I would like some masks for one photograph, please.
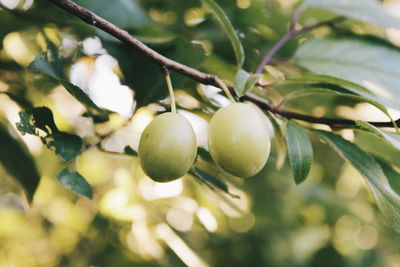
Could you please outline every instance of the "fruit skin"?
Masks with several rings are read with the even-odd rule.
[[[191,125],[187,119],[177,113],[167,112],[155,117],[143,132],[140,139],[138,152],[142,168],[147,176],[158,182],[166,182],[178,179],[188,172],[194,161],[197,151],[197,143],[195,134]]]
[[[227,172],[235,176],[242,177],[249,177],[258,173],[264,166],[269,156],[270,150],[270,138],[267,126],[267,119],[260,109],[253,104],[239,103],[233,103],[217,111],[213,116],[210,122],[208,139],[209,149],[210,153],[215,163]]]

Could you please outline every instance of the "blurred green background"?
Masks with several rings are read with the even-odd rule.
[[[40,266],[207,266],[380,266],[400,267],[400,235],[388,227],[378,211],[372,196],[361,176],[326,145],[312,137],[315,157],[310,176],[304,184],[296,186],[287,162],[280,164],[279,148],[275,143],[268,163],[257,176],[245,180],[228,176],[200,161],[214,175],[229,185],[230,192],[240,196],[238,200],[218,190],[212,190],[190,175],[171,183],[157,184],[145,176],[136,157],[106,153],[95,147],[88,149],[72,164],[94,188],[93,200],[77,196],[60,186],[55,178],[60,169],[68,166],[34,136],[19,136],[32,154],[42,178],[32,204],[28,205],[17,182],[0,165],[0,266],[11,267]],[[0,92],[0,121],[15,138],[19,135],[13,126],[19,121],[18,112],[22,109],[4,91],[37,105],[52,109],[58,129],[80,135],[87,143],[96,142],[96,134],[125,127],[118,139],[110,144],[111,149],[124,139],[141,131],[155,113],[164,108],[165,102],[158,102],[167,92],[159,68],[136,51],[87,25],[46,1],[1,1],[0,16]],[[235,74],[235,59],[229,41],[198,0],[149,0],[135,1],[79,0],[78,2],[122,27],[164,55],[199,69],[220,75],[224,79],[232,81]],[[105,51],[118,61],[120,81],[134,90],[137,112],[128,122],[114,113],[109,122],[95,125],[82,115],[84,107],[59,85],[39,75],[26,71],[26,67],[39,52],[47,51],[48,40],[61,50],[66,77],[75,62],[83,62],[90,69],[100,50]],[[253,71],[263,55],[286,32],[291,14],[298,3],[294,0],[217,0],[238,32],[246,52],[245,70]],[[369,118],[379,117],[375,109],[339,98],[321,96],[292,101],[287,107],[316,115],[357,115]],[[171,74],[178,97],[179,106],[208,121],[207,105],[196,83],[181,75]],[[340,24],[339,32],[375,35],[399,45],[400,32],[384,30],[353,21],[346,21]],[[274,66],[265,79],[270,80],[301,71],[290,63]],[[307,10],[299,23],[308,24],[333,17],[330,13],[319,10]],[[307,36],[289,42],[277,55],[278,59],[287,59]],[[361,144],[372,149],[380,145],[373,137],[366,135],[358,139]],[[334,30],[323,28],[309,34],[315,36],[335,34]],[[342,135],[350,139],[354,137],[354,131],[342,130]],[[99,37],[85,48],[84,39]],[[387,157],[399,157],[398,151]]]

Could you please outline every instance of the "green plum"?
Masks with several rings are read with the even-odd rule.
[[[210,154],[217,165],[227,172],[235,176],[242,177],[248,177],[253,176],[259,172],[265,164],[269,156],[270,150],[270,138],[267,126],[267,119],[260,109],[253,104],[241,103],[233,103],[217,111],[210,120],[208,140]]]
[[[176,113],[168,112],[155,117],[143,132],[140,139],[138,152],[142,168],[147,176],[158,182],[166,182],[178,179],[186,174],[193,164],[197,151],[197,140],[193,129],[189,121],[184,117]]]

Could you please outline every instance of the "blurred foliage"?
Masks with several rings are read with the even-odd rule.
[[[0,1],[0,161],[0,266],[14,267],[37,266],[297,266],[389,266],[400,266],[400,237],[384,220],[365,181],[355,168],[346,163],[313,132],[309,132],[314,158],[308,178],[297,187],[286,154],[285,139],[281,127],[286,120],[268,113],[275,133],[270,159],[259,174],[246,180],[228,175],[216,167],[207,151],[202,130],[211,116],[227,100],[222,95],[181,75],[171,73],[179,111],[196,126],[200,146],[195,168],[182,179],[164,184],[152,182],[141,170],[136,151],[140,134],[155,115],[168,109],[169,101],[164,79],[159,67],[142,54],[112,37],[86,24],[47,1],[19,0]],[[298,24],[307,25],[334,17],[333,12],[353,18],[329,27],[322,27],[289,41],[276,55],[275,59],[260,76],[251,75],[262,57],[287,31],[292,13],[301,3],[295,0],[216,0],[235,29],[229,39],[213,13],[196,0],[80,0],[76,1],[110,20],[165,56],[201,70],[218,75],[232,85],[241,94],[249,90],[286,109],[312,115],[359,120],[388,120],[386,112],[396,118],[399,114],[375,101],[383,100],[396,108],[399,92],[395,86],[385,92],[385,86],[397,85],[400,32],[394,28],[383,28],[365,23],[398,25],[392,17],[379,23],[379,18],[369,19],[354,9],[335,7],[327,1],[305,1],[311,7],[329,6],[324,9],[306,9]],[[366,129],[333,129],[341,142],[353,141],[369,155],[360,150],[356,159],[365,156],[377,169],[381,166],[394,191],[399,192],[400,166],[397,134],[378,131],[361,122]],[[115,99],[117,106],[108,106],[93,95],[93,88],[103,83],[118,92],[134,96],[135,103],[126,103],[127,97]],[[351,55],[347,57],[335,48],[354,44],[361,43],[363,49],[355,49],[359,64],[373,67],[354,72]],[[236,33],[246,56],[241,72],[237,72],[237,56],[230,42]],[[313,64],[316,42],[322,42],[326,62]],[[362,80],[379,73],[374,64],[390,74],[391,79],[383,74],[374,79],[381,91]],[[399,2],[383,1],[399,13]],[[267,85],[266,89],[252,88],[257,80]],[[297,130],[297,138],[305,140],[303,130]],[[328,126],[300,124],[329,130]],[[39,181],[40,172],[40,181],[32,202],[28,203]],[[37,110],[45,111],[47,115],[34,116]],[[367,55],[378,55],[379,62],[370,59]],[[341,65],[334,61],[342,57],[347,60]],[[308,172],[307,162],[298,168]],[[25,143],[32,157],[28,155],[21,142]],[[53,147],[58,157],[44,146]],[[305,75],[307,68],[317,74]],[[125,106],[124,112],[130,116],[118,115]],[[25,197],[21,185],[29,192]],[[340,44],[338,36],[346,36]],[[98,82],[102,76],[110,80]]]

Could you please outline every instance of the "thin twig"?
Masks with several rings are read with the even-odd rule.
[[[255,70],[255,74],[261,73],[265,65],[269,63],[274,55],[290,40],[297,35],[310,31],[323,26],[328,26],[338,22],[344,19],[343,17],[338,17],[325,21],[314,24],[300,28],[301,29],[296,29],[296,24],[299,17],[303,11],[303,8],[299,8],[294,11],[289,27],[289,30],[265,55]]]

